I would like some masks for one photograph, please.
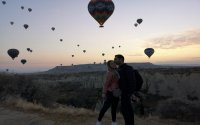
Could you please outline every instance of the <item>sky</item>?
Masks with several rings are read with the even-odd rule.
[[[96,20],[92,17],[88,11],[88,4],[91,0],[6,0],[6,5],[0,4],[0,71],[4,71],[7,69],[12,72],[31,72],[44,71],[60,65],[67,66],[83,64],[103,63],[104,60],[112,60],[115,54],[122,54],[125,58],[125,62],[150,62],[154,64],[192,65],[200,65],[200,0],[113,0],[115,7],[114,12],[104,24],[104,28],[99,28],[99,25]],[[13,60],[8,56],[7,51],[12,48],[18,49],[20,52],[19,56]],[[153,55],[149,58],[145,55],[144,50],[146,48],[154,48],[155,51]],[[143,19],[142,23],[136,27],[134,25],[139,18]],[[27,63],[23,65],[20,61],[22,59],[26,59]],[[26,29],[23,26],[24,24],[28,24],[30,28]],[[34,51],[31,53],[27,51],[27,48],[31,48]],[[27,11],[29,7],[33,10],[31,12]],[[13,25],[9,24],[11,20],[15,23]],[[55,27],[55,31],[51,31],[51,27]],[[25,6],[22,11],[21,6]],[[63,39],[62,43],[59,39]],[[82,52],[86,49],[86,53]],[[105,53],[104,57],[101,53]]]

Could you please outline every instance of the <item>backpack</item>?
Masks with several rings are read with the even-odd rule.
[[[135,74],[136,82],[136,86],[135,91],[140,91],[142,87],[143,83],[143,80],[141,76],[138,71],[139,70],[134,70]]]

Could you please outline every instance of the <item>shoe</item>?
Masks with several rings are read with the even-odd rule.
[[[112,122],[112,124],[110,125],[117,125],[117,123],[116,122]]]
[[[101,122],[97,121],[96,124],[97,125],[101,125]]]

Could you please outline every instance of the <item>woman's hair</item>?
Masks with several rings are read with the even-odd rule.
[[[111,69],[115,69],[111,67],[110,63],[111,65],[111,62],[115,62],[113,60],[109,60],[108,62],[107,60],[107,67],[111,68]]]
[[[113,76],[118,79],[119,79],[119,75],[115,68],[111,67],[110,63],[111,65],[111,62],[115,63],[114,62],[113,60],[109,60],[108,62],[107,60],[107,68],[108,66],[111,70],[112,68]]]

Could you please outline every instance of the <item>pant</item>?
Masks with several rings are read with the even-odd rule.
[[[114,97],[112,93],[113,92],[107,92],[106,99],[101,110],[99,114],[98,121],[101,121],[105,113],[108,109],[110,107],[111,107],[111,111],[112,121],[115,122],[116,120],[116,112],[119,99],[118,97]]]
[[[124,118],[125,124],[126,125],[134,125],[134,113],[131,103],[130,96],[126,94],[122,94],[121,99],[121,111]]]

